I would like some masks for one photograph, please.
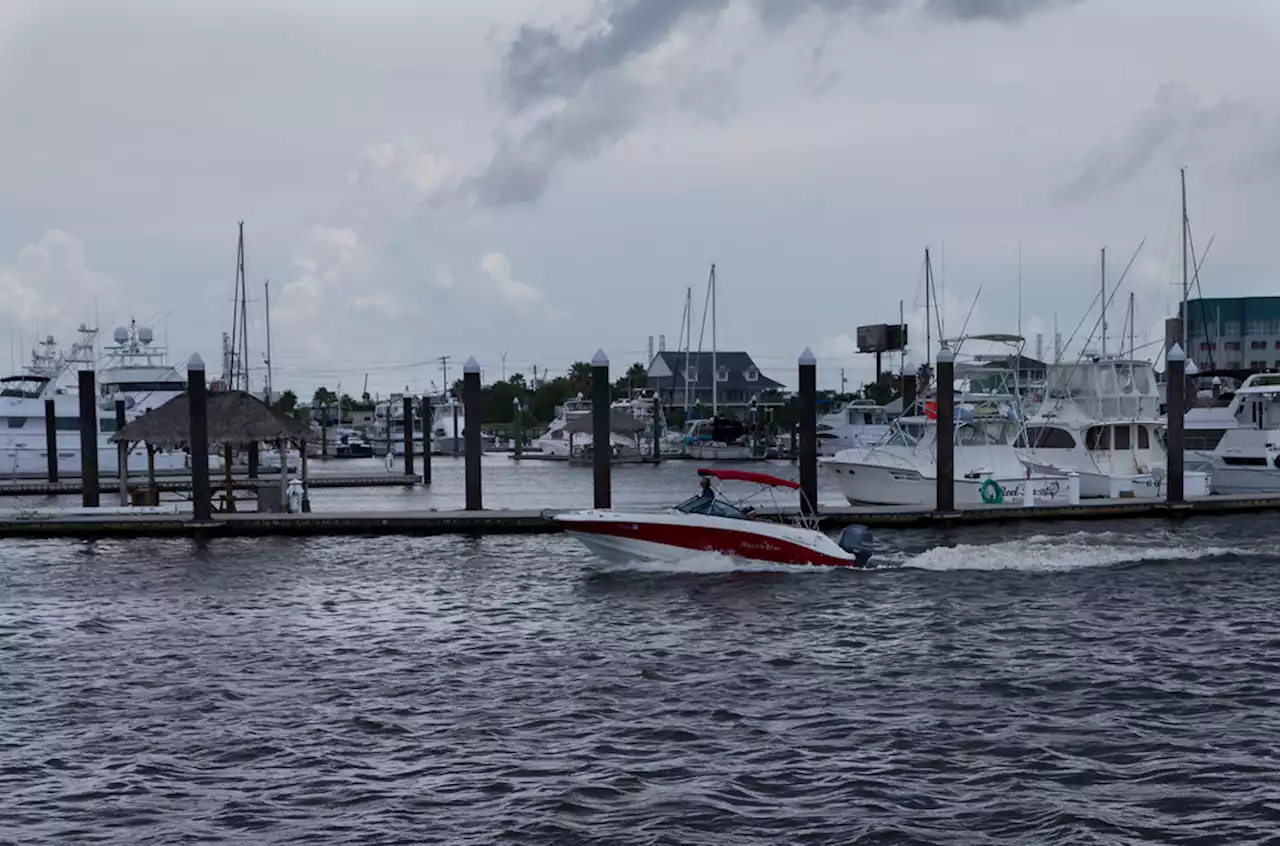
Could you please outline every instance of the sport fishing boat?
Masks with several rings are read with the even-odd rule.
[[[871,534],[864,526],[848,526],[837,542],[819,530],[816,517],[800,516],[791,524],[757,518],[754,507],[745,504],[746,497],[735,504],[721,497],[710,485],[710,480],[748,482],[761,486],[756,493],[784,488],[798,490],[800,484],[766,474],[738,470],[701,468],[697,472],[704,480],[704,491],[680,504],[660,511],[594,509],[556,514],[553,519],[594,554],[608,561],[624,563],[640,560],[680,561],[697,552],[708,551],[747,561],[781,564],[850,567],[865,567],[871,557]]]

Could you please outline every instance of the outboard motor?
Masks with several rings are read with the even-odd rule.
[[[859,566],[866,566],[871,556],[873,549],[873,540],[871,532],[866,526],[858,525],[850,525],[841,532],[838,541],[840,548],[854,555]]]

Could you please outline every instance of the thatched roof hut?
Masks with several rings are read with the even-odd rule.
[[[617,434],[628,435],[634,435],[646,429],[646,423],[642,420],[629,413],[610,407],[609,414],[610,431]],[[594,421],[593,412],[570,419],[562,429],[564,433],[573,435],[586,434],[590,435],[594,430]]]
[[[264,441],[273,442],[281,438],[292,441],[317,441],[320,434],[306,424],[282,414],[252,395],[242,391],[210,392],[207,396],[207,417],[208,439],[211,446],[240,445]],[[111,436],[111,441],[143,441],[161,450],[185,447],[190,437],[188,393],[183,393],[129,423],[121,430]]]

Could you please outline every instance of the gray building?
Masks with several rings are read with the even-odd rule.
[[[1187,302],[1185,316],[1179,306],[1179,317],[1186,319],[1188,348],[1185,352],[1200,370],[1243,370],[1262,371],[1280,368],[1280,296],[1261,297],[1192,299]]]
[[[648,369],[647,387],[656,392],[665,405],[676,407],[684,405],[687,385],[690,405],[711,406],[714,383],[718,407],[722,410],[747,411],[752,400],[766,392],[783,390],[782,384],[762,374],[748,353],[739,351],[717,352],[714,371],[711,352],[691,352],[687,354],[688,371],[686,375],[686,353],[679,351],[662,351],[655,355]]]

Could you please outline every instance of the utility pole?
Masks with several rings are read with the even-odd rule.
[[[507,357],[509,351],[499,351],[501,362],[501,378],[505,383],[506,379],[505,364]]]
[[[446,393],[450,391],[450,384],[448,380],[447,362],[451,356],[444,355],[437,358],[441,365],[442,373],[443,388]]]
[[[847,381],[845,374],[845,370],[842,366],[840,373],[841,394],[845,394]]]

